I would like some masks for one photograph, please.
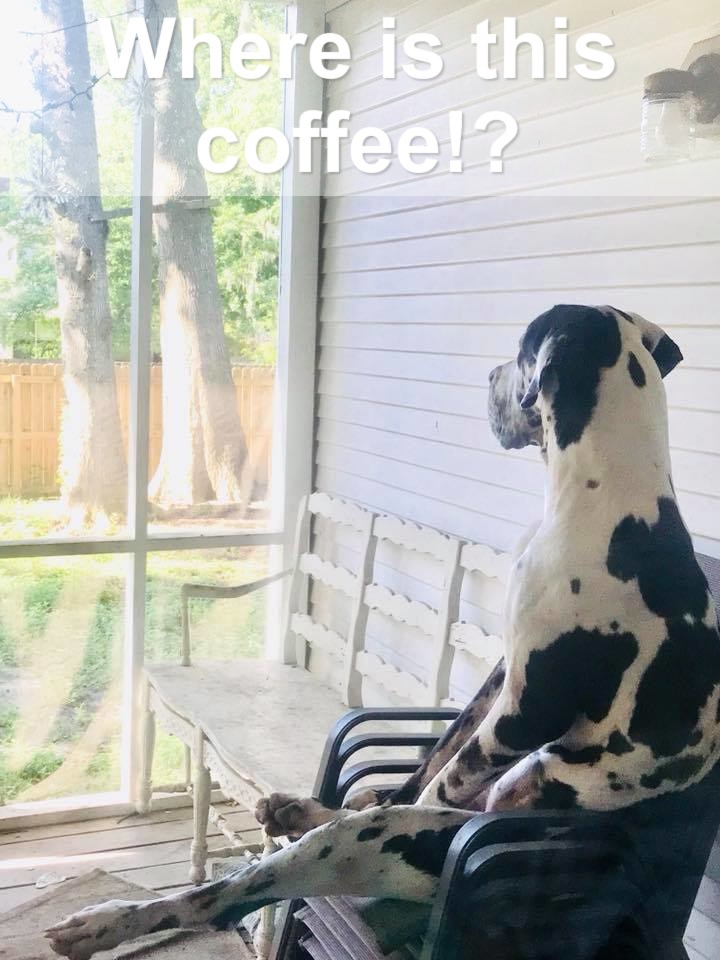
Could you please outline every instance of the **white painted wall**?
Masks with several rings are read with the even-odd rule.
[[[468,145],[468,161],[476,164],[477,192],[496,194],[482,199],[443,198],[444,182],[411,183],[397,166],[375,180],[373,188],[350,166],[325,182],[315,485],[319,488],[507,550],[542,508],[543,468],[535,451],[503,452],[490,434],[486,412],[488,370],[515,354],[519,336],[530,319],[556,302],[611,303],[643,314],[663,326],[680,345],[687,360],[667,381],[675,478],[683,511],[700,549],[720,557],[720,198],[720,160],[703,154],[693,162],[659,170],[642,168],[638,145],[642,78],[647,72],[682,63],[692,42],[720,32],[718,0],[565,0],[556,3],[449,0],[353,0],[328,11],[329,27],[350,39],[355,59],[349,77],[327,85],[327,109],[351,109],[355,126],[378,125],[397,131],[416,122],[443,130],[449,109],[506,109],[519,119],[522,133],[507,153],[509,178],[492,179],[486,170],[487,141]],[[522,28],[541,32],[559,15],[569,15],[572,30],[608,32],[615,39],[618,70],[609,81],[494,82],[487,87],[474,76],[470,35],[477,21],[520,15]],[[438,80],[424,83],[380,79],[380,19],[397,14],[400,35],[423,29],[442,37],[447,69]]]

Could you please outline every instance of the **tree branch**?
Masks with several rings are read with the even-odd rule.
[[[90,83],[85,89],[78,91],[71,87],[72,94],[66,99],[58,101],[52,101],[43,105],[40,110],[26,109],[16,109],[11,107],[4,101],[0,100],[0,113],[4,113],[17,116],[18,118],[22,116],[31,116],[41,120],[44,114],[52,110],[59,109],[65,106],[69,106],[73,111],[75,102],[82,97],[86,97],[92,100],[92,91],[104,78],[110,75],[109,70],[98,77],[93,77]]]
[[[22,36],[43,37],[95,24],[101,19],[115,19],[141,12],[136,5],[129,9],[103,18],[95,17],[91,19],[46,31],[18,31]]]

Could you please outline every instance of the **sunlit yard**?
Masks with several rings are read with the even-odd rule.
[[[0,803],[119,789],[119,744],[121,717],[121,657],[124,623],[124,579],[128,558],[115,555],[5,560],[0,567]],[[265,551],[243,548],[173,554],[154,554],[149,557],[146,610],[146,657],[147,661],[180,657],[180,587],[183,582],[240,583],[257,578],[265,573]],[[261,655],[263,642],[264,596],[260,594],[238,601],[195,601],[190,605],[194,654],[220,659]],[[183,750],[177,741],[161,735],[157,744],[154,780],[160,784],[178,781],[183,771]],[[42,508],[37,515],[21,504],[16,518],[40,533],[44,521]]]

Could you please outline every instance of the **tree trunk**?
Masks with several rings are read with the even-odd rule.
[[[246,445],[239,417],[230,360],[226,345],[217,276],[210,207],[190,210],[172,206],[155,217],[159,270],[160,312],[160,337],[163,365],[163,444],[158,468],[150,486],[150,499],[164,506],[188,505],[208,500],[246,503],[252,484]],[[207,181],[197,158],[197,146],[203,127],[195,97],[196,82],[181,78],[180,33],[178,25],[164,78],[155,83],[156,137],[154,193],[157,202],[207,199]],[[178,17],[178,0],[155,0],[154,17]]]
[[[126,506],[127,470],[119,418],[112,351],[112,321],[109,307],[106,250],[108,229],[106,221],[91,222],[102,215],[97,139],[93,103],[84,95],[72,105],[47,110],[36,126],[46,141],[46,164],[56,182],[47,188],[55,194],[52,214],[66,405],[63,412],[60,451],[61,490],[72,517],[87,519],[97,512],[123,512]],[[74,91],[87,90],[92,80],[86,29],[62,29],[85,21],[84,0],[41,0],[46,30],[56,31],[44,37],[43,57],[38,59],[35,75],[44,103],[66,101]]]

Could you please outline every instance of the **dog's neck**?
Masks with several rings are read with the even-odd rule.
[[[622,361],[612,368],[604,370],[598,392],[598,401],[591,420],[578,441],[561,449],[556,440],[552,399],[544,399],[541,404],[545,438],[544,450],[547,467],[545,509],[546,521],[561,517],[582,523],[588,511],[611,502],[621,511],[637,514],[662,495],[673,496],[668,438],[667,409],[664,387],[657,372],[646,359],[647,383],[642,389],[633,384]]]

